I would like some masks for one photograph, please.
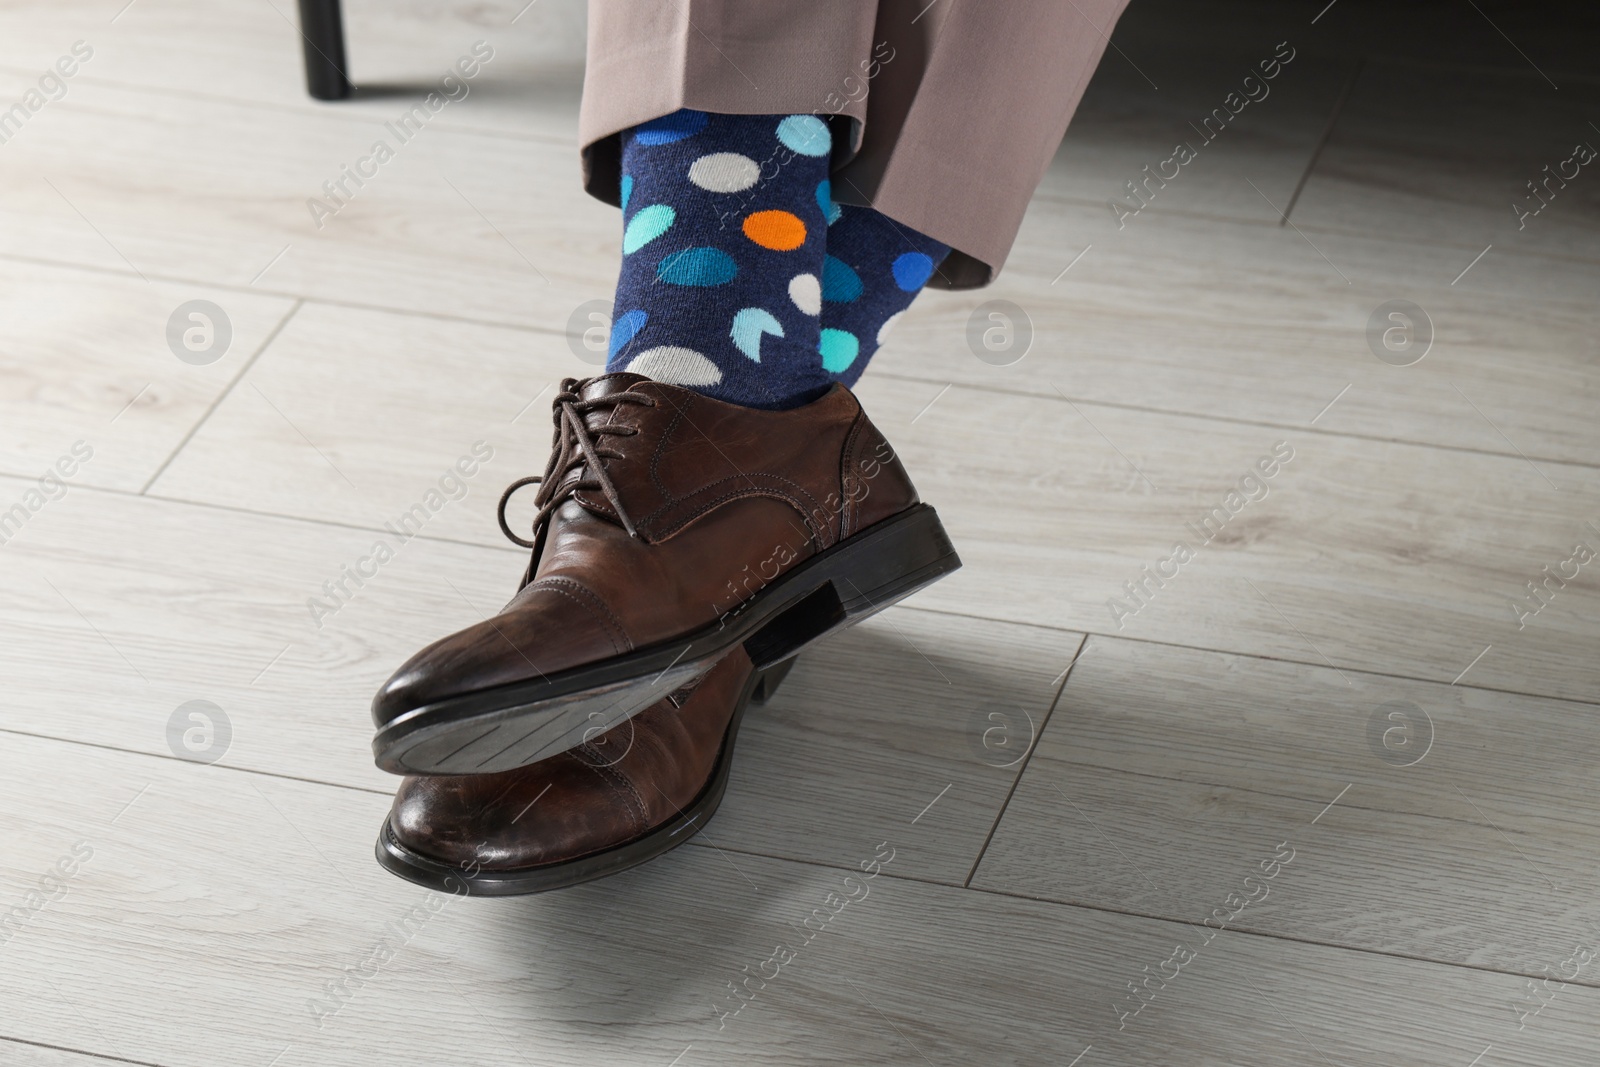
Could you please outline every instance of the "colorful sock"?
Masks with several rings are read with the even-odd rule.
[[[771,409],[795,407],[821,395],[832,383],[818,356],[827,203],[817,193],[827,180],[831,140],[826,122],[812,115],[725,115],[683,110],[626,131],[622,148],[623,262],[616,296],[607,370],[630,370],[741,405]]]
[[[771,409],[797,407],[823,394],[836,380],[853,385],[888,331],[950,249],[870,209],[833,204],[827,177],[831,143],[827,125],[816,116],[745,116],[710,114],[686,109],[634,128],[623,135],[621,194],[624,222],[622,259],[606,370],[630,370],[741,405]]]
[[[846,386],[853,386],[891,329],[949,253],[950,247],[892,220],[874,209],[844,205],[832,205],[822,277],[823,297],[820,349],[824,369]]]

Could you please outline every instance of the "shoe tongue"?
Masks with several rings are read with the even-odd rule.
[[[588,400],[626,391],[636,384],[651,380],[642,375],[626,372],[616,372],[591,379],[584,383],[580,392],[582,399]]]

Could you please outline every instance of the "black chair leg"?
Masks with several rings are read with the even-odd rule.
[[[347,74],[340,0],[298,0],[301,33],[303,42],[305,74],[309,95],[318,100],[340,100],[350,96],[352,86]]]

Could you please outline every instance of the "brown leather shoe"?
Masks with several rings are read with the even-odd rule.
[[[592,880],[640,864],[684,843],[712,818],[725,791],[738,729],[747,702],[768,700],[792,661],[758,673],[741,650],[735,649],[699,680],[611,730],[565,752],[526,767],[493,774],[406,777],[375,847],[379,864],[403,878],[456,895],[506,895],[538,892]]]
[[[517,537],[499,514],[507,537],[533,551],[521,589],[499,615],[434,643],[416,654],[387,681],[373,701],[375,761],[393,773],[462,774],[509,770],[563,751],[637,713],[704,672],[741,644],[758,669],[782,662],[825,633],[865,618],[961,565],[933,509],[922,503],[890,447],[843,385],[798,410],[770,411],[735,406],[631,373],[565,381],[554,403],[554,450],[544,476],[520,479],[506,491],[540,482],[532,540]]]

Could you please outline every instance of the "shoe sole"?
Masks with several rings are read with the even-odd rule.
[[[461,896],[501,896],[524,895],[568,887],[612,875],[644,863],[678,847],[694,836],[714,816],[726,791],[738,730],[748,703],[767,703],[793,664],[792,659],[751,675],[726,730],[710,779],[695,800],[666,823],[640,837],[596,853],[555,864],[487,872],[453,865],[411,850],[399,841],[387,817],[376,842],[375,853],[378,863],[392,874],[434,890]]]
[[[398,774],[473,774],[510,770],[557,754],[614,727],[705,672],[736,645],[742,644],[758,670],[789,660],[815,640],[867,618],[960,567],[961,563],[933,508],[920,503],[820,553],[769,584],[723,618],[693,634],[549,676],[454,697],[405,712],[380,729],[372,741],[375,760],[380,769]]]

